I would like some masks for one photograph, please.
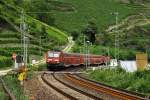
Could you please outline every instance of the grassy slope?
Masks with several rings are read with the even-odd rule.
[[[0,99],[3,100],[9,100],[9,98],[6,94],[1,83],[0,84]]]
[[[8,88],[9,90],[10,88],[10,90],[16,98],[18,100],[29,100],[29,97],[24,94],[23,90],[24,90],[22,86],[21,87],[20,83],[17,78],[18,78],[18,76],[14,74],[9,74],[11,75],[7,75],[3,77],[2,77],[5,83]]]
[[[149,10],[146,10],[146,8],[149,3],[147,1],[143,6],[141,2],[143,1],[135,2],[135,4],[125,4],[117,2],[115,1],[122,1],[120,0],[76,0],[59,0],[57,1],[61,1],[69,3],[73,5],[73,6],[76,10],[73,12],[65,12],[65,13],[53,11],[54,15],[53,13],[54,18],[56,18],[56,24],[58,27],[68,31],[69,32],[75,31],[79,31],[80,34],[80,32],[86,25],[90,20],[94,21],[97,24],[99,31],[103,31],[107,29],[108,27],[109,26],[115,24],[115,16],[111,15],[110,13],[117,11],[119,12],[119,22],[123,21],[124,18],[125,20],[128,16],[133,15],[138,15],[139,17],[136,16],[128,20],[126,25],[121,27],[125,28],[133,24],[134,25],[136,26],[136,20],[139,19],[137,22],[138,23],[144,19],[144,17],[147,18],[145,17],[149,18]],[[130,48],[139,50],[147,48],[149,48],[149,44],[148,39],[146,40],[143,38],[149,38],[149,34],[143,34],[144,33],[140,31],[139,31],[133,27],[133,28],[128,31],[127,31],[120,33],[120,47],[123,48],[127,49]],[[105,44],[102,44],[101,41],[104,42],[104,40],[102,40],[99,42],[101,45],[114,46],[114,34],[109,34],[108,37],[103,36],[99,36],[105,38],[105,39],[109,43]],[[143,33],[142,39],[138,39]],[[148,28],[150,28],[149,26],[148,24]],[[150,30],[148,30],[149,31],[150,33]]]
[[[73,5],[73,6],[76,10],[73,12],[64,12],[66,13],[61,12],[53,11],[53,17],[56,18],[56,24],[58,27],[68,31],[69,32],[76,31],[76,30],[80,32],[86,25],[89,22],[87,21],[93,20],[97,25],[99,29],[99,31],[103,31],[103,30],[107,29],[108,26],[114,24],[115,22],[115,16],[111,15],[110,13],[117,11],[119,12],[119,21],[121,21],[126,18],[130,15],[135,15],[141,12],[145,11],[144,9],[143,11],[141,10],[145,8],[141,5],[137,4],[122,4],[115,1],[120,1],[118,0],[76,0],[57,0],[69,3]],[[128,53],[127,49],[138,50],[145,48],[145,44],[149,44],[148,40],[143,39],[145,38],[145,37],[149,38],[149,35],[143,35],[142,39],[139,39],[137,38],[142,36],[141,32],[134,31],[134,28],[128,31],[132,31],[130,32],[122,32],[120,36],[120,48],[125,49],[125,53],[127,51]],[[99,40],[101,45],[104,45],[114,47],[114,34],[109,34],[107,37],[102,35],[99,36],[101,37],[106,39]],[[128,21],[132,21],[131,22],[129,25],[137,19],[135,18],[132,19]],[[107,44],[103,44],[104,41],[108,42]],[[139,19],[143,19],[143,15],[142,17],[141,15]],[[120,55],[123,56],[125,55]]]
[[[104,69],[106,70],[100,70],[90,71],[88,75],[89,78],[90,76],[90,78],[103,83],[116,87],[132,91],[141,93],[146,95],[150,95],[150,77],[149,73],[150,71],[144,71],[140,72],[128,73],[122,70],[108,69]]]
[[[21,8],[16,5],[15,6],[11,0],[12,3],[6,3],[11,1],[7,0],[5,1],[1,1],[0,4],[0,8],[1,13],[0,18],[2,20],[3,24],[1,24],[0,31],[0,44],[1,44],[0,48],[3,53],[3,51],[8,52],[3,54],[1,52],[0,55],[0,67],[7,67],[11,65],[12,64],[10,60],[11,60],[11,56],[13,52],[21,52],[21,42],[20,38],[21,36],[19,28],[20,20],[20,14]],[[39,47],[44,52],[49,49],[51,49],[55,47],[65,45],[67,42],[67,37],[66,32],[60,30],[54,27],[48,25],[26,14],[25,16],[25,20],[26,22],[30,27],[29,32],[33,33],[35,33],[36,34],[31,34],[29,33],[28,35],[30,38],[30,43],[29,47],[30,49],[28,50],[30,55],[39,55]],[[42,28],[44,28],[46,33],[45,34],[48,34],[47,41],[41,44],[41,46],[39,46],[39,35],[41,35],[42,37],[43,34],[35,35],[39,33],[41,33]]]
[[[131,8],[127,6],[114,1],[115,0],[59,0],[65,2],[70,3],[75,7],[76,11],[74,12],[66,13],[58,12],[54,11],[54,18],[56,18],[56,24],[57,26],[66,30],[70,32],[71,31],[76,30],[80,30],[86,25],[88,21],[93,20],[97,25],[100,31],[104,30],[107,26],[115,22],[115,16],[111,15],[112,12],[114,12],[118,11],[119,13],[119,17],[120,21],[121,19],[126,17],[130,14],[135,13],[136,10]]]
[[[30,26],[31,23],[34,23],[35,25],[35,27],[31,27],[31,29],[32,31],[32,28],[36,28],[38,31],[41,30],[42,26],[46,28],[48,31],[45,32],[47,32],[49,36],[54,38],[54,40],[60,40],[60,44],[61,42],[65,43],[67,38],[67,35],[63,32],[59,30],[44,23],[31,17],[32,16],[28,16],[26,13],[25,19],[27,23]],[[6,18],[9,19],[11,18],[11,21],[12,19],[14,24],[18,24],[20,23],[20,19],[17,18],[20,18],[20,14],[21,8],[20,8],[16,5],[7,5],[5,1],[3,6],[4,10],[2,10],[2,15],[0,16],[4,17],[8,17]],[[7,6],[9,6],[8,10],[7,8],[6,5]],[[13,14],[12,11],[16,12]],[[13,10],[11,9],[9,8],[13,8]],[[9,12],[4,12],[6,11],[9,10],[7,11]]]

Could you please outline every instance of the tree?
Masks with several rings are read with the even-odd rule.
[[[97,28],[96,24],[93,22],[89,22],[87,26],[83,31],[83,33],[87,36],[89,41],[93,43],[91,44],[94,44],[96,39],[95,35],[96,35],[98,31]]]
[[[73,31],[72,33],[71,31],[71,35],[73,38],[73,40],[77,40],[78,36],[79,38],[79,33],[77,31]]]
[[[51,12],[52,10],[51,5],[50,7],[50,2],[49,2],[46,0],[34,0],[30,2],[29,11],[32,12],[40,12],[38,13],[33,14],[35,13],[33,13],[29,15],[36,16],[36,18],[40,20],[41,21],[42,21],[50,25],[54,25],[55,21],[55,19],[53,18],[51,13],[43,13],[46,12]]]

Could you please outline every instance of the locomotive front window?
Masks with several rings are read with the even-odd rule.
[[[51,52],[49,52],[48,55],[48,57],[53,57],[53,53]]]
[[[59,57],[59,54],[61,53],[53,52],[48,52],[48,57]]]
[[[59,54],[58,53],[54,53],[54,57],[59,57]]]

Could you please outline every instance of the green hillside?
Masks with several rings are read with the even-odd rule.
[[[131,51],[128,51],[128,49],[132,50],[133,54],[137,51],[144,51],[150,52],[149,48],[150,38],[149,32],[150,24],[150,17],[149,6],[150,2],[146,0],[145,1],[137,0],[77,0],[47,0],[40,1],[42,0],[33,1],[35,0],[26,0],[28,1],[20,0],[21,1],[16,0],[12,1],[13,0],[4,0],[0,2],[0,10],[1,14],[0,15],[0,47],[1,51],[5,51],[9,56],[9,57],[4,54],[6,53],[0,55],[1,59],[5,59],[6,61],[7,56],[10,61],[10,57],[13,51],[14,52],[22,53],[21,36],[20,24],[22,20],[21,18],[24,14],[24,21],[26,24],[26,35],[29,39],[29,53],[32,55],[39,55],[39,51],[42,50],[42,54],[49,49],[62,49],[67,42],[67,35],[72,35],[76,37],[76,41],[77,45],[73,51],[80,52],[76,49],[81,46],[80,41],[83,40],[82,33],[85,28],[89,22],[93,22],[98,30],[96,34],[96,38],[94,46],[97,46],[94,48],[109,47],[112,51],[112,56],[114,56],[113,52],[114,50],[114,39],[116,32],[114,32],[116,28],[115,23],[115,16],[111,13],[117,12],[119,13],[118,18],[119,18],[118,23],[118,27],[120,46],[121,52],[125,51],[125,55],[121,54],[121,59],[128,59],[133,58],[133,55],[129,57]],[[106,54],[106,52],[99,52],[96,48],[93,53],[98,53]],[[33,13],[35,12],[49,12],[47,13]],[[23,9],[24,7],[24,13],[22,13]],[[39,42],[41,38],[41,43]],[[60,29],[64,31],[60,31]]]
[[[12,64],[11,57],[13,52],[19,53],[22,54],[23,52],[23,44],[22,46],[21,41],[22,43],[20,26],[21,20],[21,14],[22,8],[14,4],[11,0],[11,3],[10,0],[6,0],[4,1],[0,1],[0,13],[1,11],[0,19],[1,23],[0,24],[0,66],[1,64],[0,68],[4,67],[8,67]],[[28,41],[29,45],[28,46],[28,50],[30,57],[38,56],[39,55],[40,57],[40,50],[42,51],[42,55],[48,50],[52,50],[56,48],[63,48],[64,44],[65,46],[68,40],[67,41],[67,37],[66,32],[60,30],[45,23],[39,20],[34,18],[26,13],[24,13],[24,21],[26,24],[27,29],[25,31],[25,36],[28,37]]]
[[[75,10],[71,12],[65,12],[67,13],[53,11],[54,15],[54,18],[56,18],[56,25],[60,28],[61,28],[70,32],[75,31],[73,30],[81,31],[84,26],[89,22],[87,21],[93,21],[97,24],[99,31],[103,31],[110,25],[114,23],[115,23],[115,15],[114,17],[111,13],[115,12],[119,12],[119,19],[121,20],[131,14],[135,13],[136,11],[137,10],[133,8],[126,5],[120,3],[115,0],[57,0],[59,1],[63,1],[69,3],[75,8]]]
[[[87,26],[88,22],[92,22],[95,23],[97,28],[98,28],[98,32],[96,35],[96,45],[102,45],[107,47],[114,48],[114,42],[116,31],[115,33],[116,28],[115,23],[115,15],[112,15],[113,12],[117,12],[119,13],[118,18],[118,31],[119,35],[120,47],[123,51],[123,48],[125,51],[129,49],[135,51],[139,51],[146,52],[150,53],[149,47],[150,41],[149,42],[150,37],[149,32],[150,32],[149,27],[150,29],[150,13],[149,9],[150,1],[146,0],[57,0],[59,1],[68,3],[70,6],[74,7],[74,11],[65,12],[61,12],[53,11],[53,16],[56,20],[55,21],[55,25],[60,28],[74,34],[74,33],[79,34],[79,39],[77,40],[81,40],[80,34],[82,34],[82,32],[85,28]]]

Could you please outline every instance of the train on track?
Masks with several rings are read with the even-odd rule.
[[[89,55],[85,54],[75,53],[67,53],[60,51],[48,51],[46,54],[46,61],[48,69],[56,69],[63,68],[71,66],[88,65],[99,65],[106,64],[110,61],[110,57],[106,56],[98,55],[87,54]]]

